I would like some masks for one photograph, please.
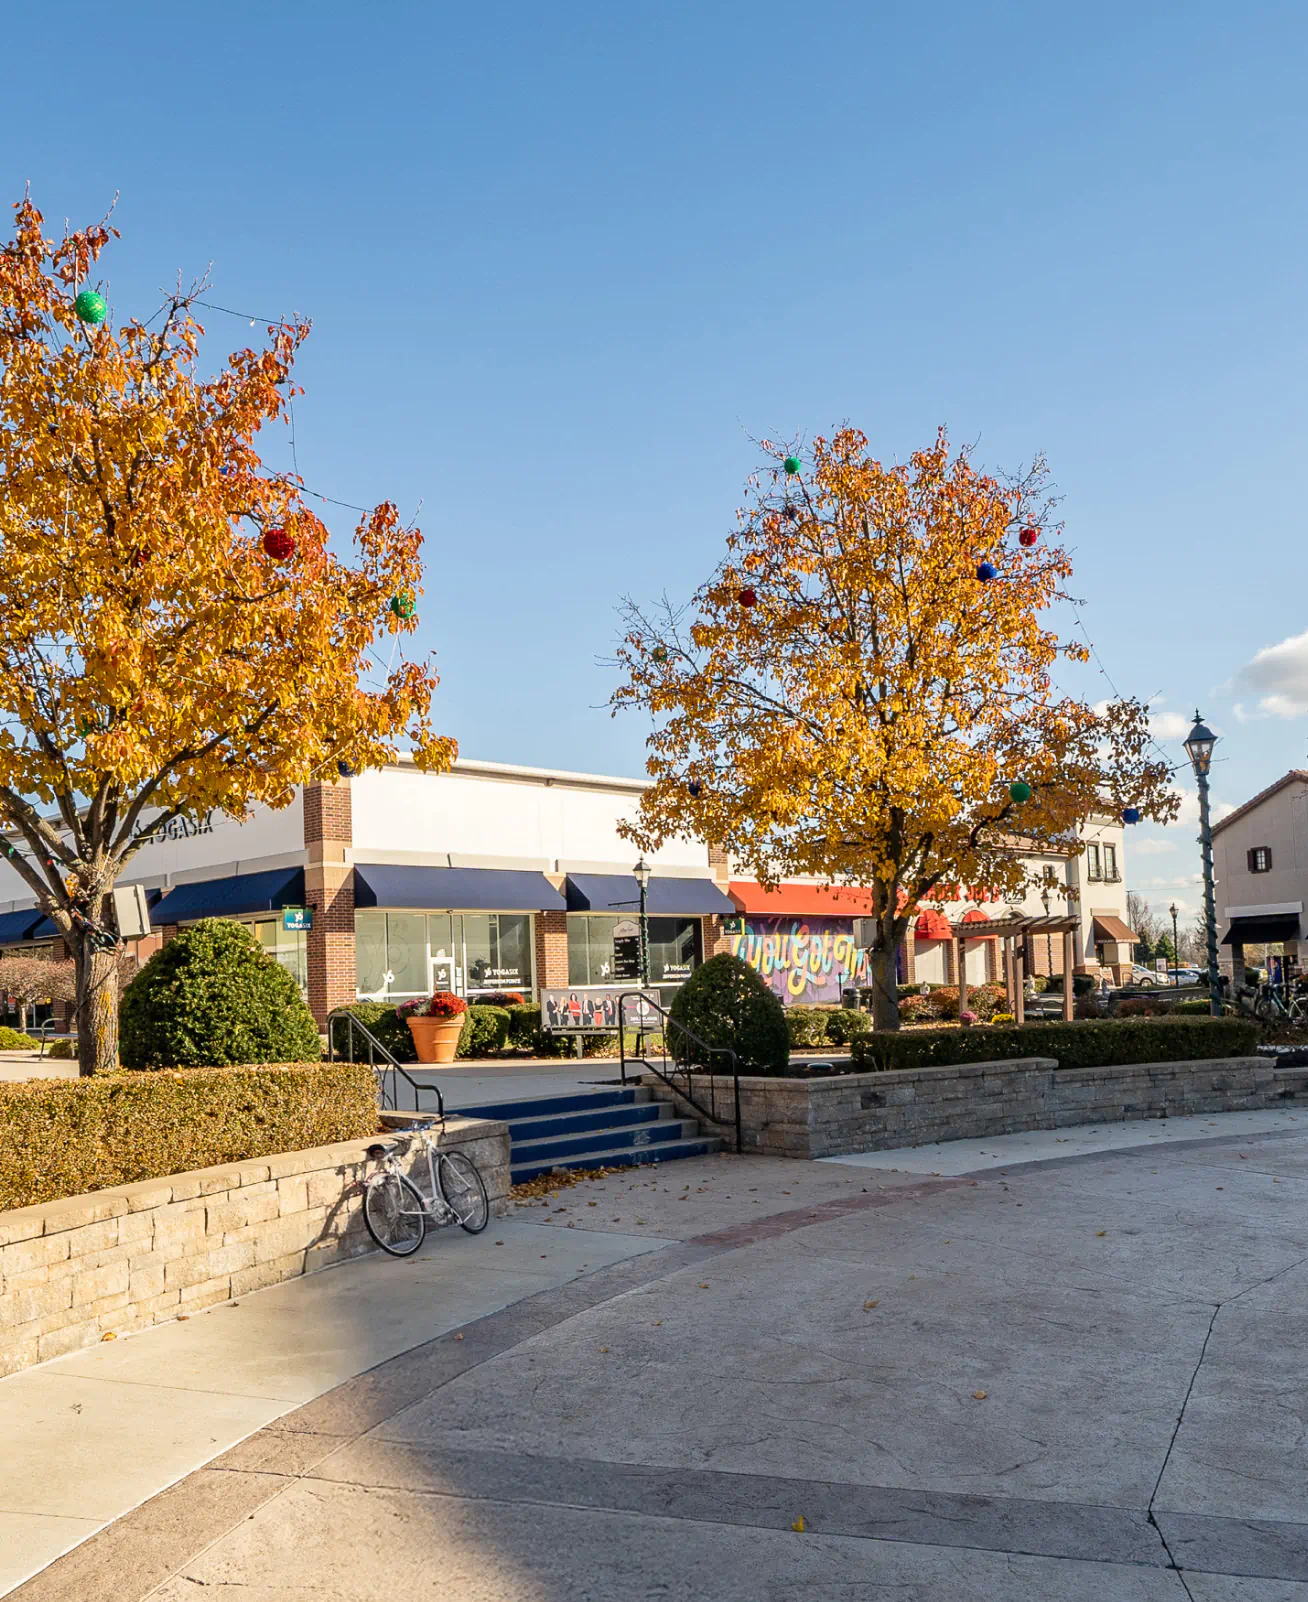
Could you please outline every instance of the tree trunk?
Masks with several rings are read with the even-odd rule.
[[[871,965],[873,1000],[873,1028],[878,1031],[897,1031],[900,1026],[897,969],[897,945],[892,932],[879,924],[877,941],[871,953]]]
[[[117,953],[95,948],[85,936],[75,931],[65,939],[72,945],[76,974],[76,1019],[78,1046],[79,1076],[86,1077],[98,1071],[117,1069],[118,1064],[118,1022],[119,1006]]]

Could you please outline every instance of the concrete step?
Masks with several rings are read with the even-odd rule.
[[[724,1149],[726,1143],[718,1136],[695,1136],[690,1138],[640,1147],[624,1147],[592,1152],[585,1155],[552,1159],[548,1161],[525,1163],[511,1168],[511,1182],[518,1184],[558,1169],[586,1169],[610,1167],[637,1167],[685,1158],[712,1155]]]
[[[537,1139],[640,1125],[671,1116],[671,1107],[659,1101],[650,1100],[623,1107],[605,1107],[596,1111],[565,1114],[547,1118],[508,1119],[511,1140],[515,1143]]]
[[[512,1141],[510,1159],[512,1165],[542,1162],[561,1156],[580,1156],[594,1151],[642,1148],[673,1142],[698,1135],[698,1123],[673,1117],[666,1117],[643,1125],[602,1129],[586,1133],[540,1138],[527,1142]]]
[[[639,1087],[530,1098],[519,1101],[506,1101],[451,1108],[462,1115],[509,1121],[540,1117],[551,1117],[567,1113],[597,1111],[606,1107],[615,1108],[650,1101],[650,1090]]]

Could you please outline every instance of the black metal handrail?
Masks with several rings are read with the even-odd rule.
[[[625,1010],[629,1002],[639,1001],[642,1009],[656,1013],[661,1020],[661,1062],[653,1060],[645,1050],[631,1060],[654,1074],[707,1120],[720,1125],[726,1121],[718,1116],[716,1075],[713,1063],[715,1058],[726,1058],[733,1085],[735,1148],[738,1154],[742,1151],[742,1134],[738,1058],[731,1048],[710,1046],[673,1017],[654,997],[643,991],[624,992],[618,999],[618,1026],[621,1080],[626,1084],[627,1064]],[[707,1069],[708,1106],[695,1096],[693,1075],[695,1067]],[[635,1030],[643,1046],[651,1033],[638,1022]],[[702,1055],[704,1062],[694,1061],[687,1047]],[[673,1048],[669,1057],[669,1039]]]
[[[355,1039],[358,1035],[367,1052],[367,1060],[378,1080],[380,1104],[383,1110],[396,1111],[409,1110],[401,1105],[401,1081],[410,1088],[413,1094],[412,1112],[432,1111],[421,1106],[420,1095],[425,1092],[436,1096],[436,1113],[443,1119],[445,1115],[443,1096],[438,1086],[419,1084],[391,1052],[347,1006],[334,1009],[327,1017],[328,1061],[335,1061],[337,1057],[335,1024],[339,1021],[345,1022],[348,1053],[346,1060],[352,1062],[363,1060],[354,1055]]]

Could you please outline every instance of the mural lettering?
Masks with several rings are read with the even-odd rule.
[[[745,931],[731,936],[731,951],[755,969],[784,1001],[811,1003],[840,1001],[842,990],[870,984],[868,953],[855,945],[850,919],[766,917],[745,919]]]

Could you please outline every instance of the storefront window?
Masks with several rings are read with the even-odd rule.
[[[529,994],[532,988],[532,922],[530,914],[390,913],[359,910],[355,916],[358,995],[400,1001],[446,989],[474,998],[480,993],[509,989]]]
[[[649,964],[651,985],[676,987],[685,980],[702,959],[702,926],[699,918],[649,918]],[[568,917],[569,985],[593,985],[614,983],[613,930],[619,922],[632,921],[630,915],[573,915]]]
[[[463,934],[466,956],[467,991],[470,997],[480,991],[525,990],[531,985],[531,921],[526,914],[463,914]]]
[[[307,944],[305,931],[284,931],[280,916],[273,920],[261,921],[254,925],[253,931],[259,944],[266,954],[272,957],[291,974],[302,994],[307,994]]]
[[[387,968],[391,975],[388,988],[389,994],[401,997],[412,997],[429,994],[431,989],[428,970],[427,919],[425,914],[387,913]]]

